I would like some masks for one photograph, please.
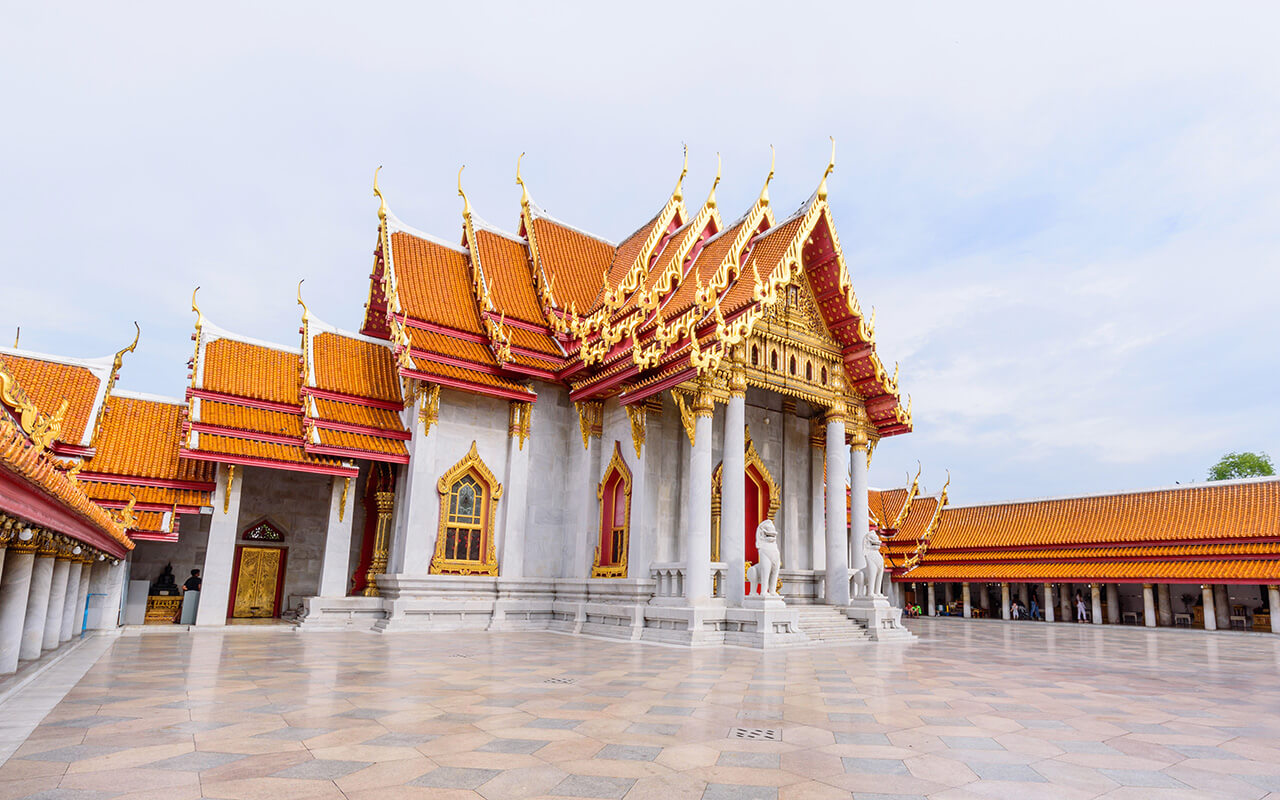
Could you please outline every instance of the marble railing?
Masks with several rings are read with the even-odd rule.
[[[656,583],[654,594],[655,601],[668,604],[683,600],[685,593],[686,562],[653,562],[650,569],[650,576]],[[728,566],[723,562],[710,562],[715,597],[724,597],[724,581]]]

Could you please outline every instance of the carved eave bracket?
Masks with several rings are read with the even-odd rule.
[[[646,436],[646,421],[647,415],[646,406],[642,403],[624,406],[630,422],[633,444],[637,459],[641,458]]]
[[[510,403],[509,418],[509,436],[518,439],[518,449],[523,451],[523,447],[531,432],[531,420],[533,403],[529,402],[513,401]]]
[[[580,401],[575,404],[578,414],[584,450],[590,449],[590,438],[601,438],[603,430],[603,401]]]

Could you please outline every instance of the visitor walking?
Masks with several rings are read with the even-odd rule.
[[[1076,622],[1087,622],[1088,620],[1087,607],[1083,598],[1080,592],[1076,592]]]
[[[1032,621],[1042,619],[1037,597],[1032,595],[1030,603],[1030,618]]]

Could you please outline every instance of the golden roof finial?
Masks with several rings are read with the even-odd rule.
[[[17,326],[16,330],[14,344],[13,346],[16,350],[19,346],[20,334],[21,330],[20,326]]]
[[[113,362],[113,373],[119,370],[121,366],[124,354],[131,352],[135,350],[140,338],[140,325],[135,321],[135,336],[130,344],[116,353]]]
[[[759,196],[758,203],[763,206],[769,205],[770,201],[768,190],[770,184],[775,173],[776,157],[776,150],[771,143],[771,166]]]
[[[375,171],[373,187],[373,193],[379,198],[380,204],[378,211],[378,216],[381,221],[385,221],[388,209],[385,199],[379,188],[378,181],[378,174],[381,168],[381,164]]]
[[[301,291],[302,284],[305,282],[305,278],[299,281],[297,289],[297,304],[303,308],[303,321],[305,322],[309,321],[309,310],[302,298]]]
[[[196,302],[196,294],[200,288],[198,285],[193,291],[191,303],[191,310],[197,314],[196,326],[197,332],[201,329],[205,320],[201,311]]]
[[[462,173],[465,168],[465,164],[460,167],[458,175],[458,186],[457,188],[458,194],[464,201],[463,215],[469,219],[472,213],[470,202],[462,187],[461,180]]]
[[[683,151],[683,164],[682,169],[673,193],[673,199],[679,201],[683,199],[682,188],[682,183],[687,174],[688,168],[688,155],[687,144],[682,143]]]
[[[528,209],[531,199],[527,187],[524,182],[521,175],[521,163],[524,153],[523,151],[518,158],[517,165],[516,182],[522,189],[522,193],[521,202],[522,208]]]
[[[817,193],[818,200],[826,200],[828,195],[827,182],[828,177],[834,169],[835,165],[835,147],[834,136],[830,137],[831,145],[831,154],[829,162],[823,174]]]
[[[717,171],[707,200],[705,205],[711,208],[716,208],[716,189],[721,179],[721,156],[717,151]]]

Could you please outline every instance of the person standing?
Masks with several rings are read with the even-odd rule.
[[[1081,593],[1077,591],[1076,596],[1076,622],[1087,622],[1088,620],[1087,606]]]

